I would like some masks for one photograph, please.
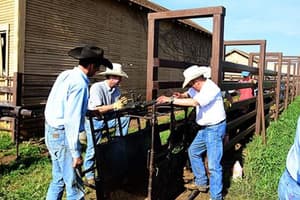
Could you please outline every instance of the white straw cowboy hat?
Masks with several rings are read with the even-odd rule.
[[[203,66],[193,65],[184,70],[183,74],[185,79],[184,80],[182,87],[183,88],[185,88],[189,83],[191,81],[201,76],[203,76],[205,78],[210,78],[211,76],[211,68],[207,66]]]
[[[99,73],[99,75],[112,75],[117,76],[124,77],[128,78],[128,76],[122,69],[122,65],[118,63],[112,63],[112,67],[113,65],[112,69],[106,68],[106,71]]]

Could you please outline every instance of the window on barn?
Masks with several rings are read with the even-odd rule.
[[[8,25],[1,25],[0,23],[0,75],[7,75],[8,57]]]

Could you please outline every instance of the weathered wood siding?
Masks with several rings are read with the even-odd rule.
[[[7,79],[7,76],[12,76],[13,72],[17,71],[17,44],[18,40],[17,33],[18,24],[17,23],[17,6],[16,1],[12,0],[0,0],[0,31],[6,30],[8,35],[8,40],[6,44],[8,47],[7,49],[8,51],[5,59],[7,63],[7,68],[5,73],[3,73],[1,65],[0,76],[1,76],[0,81],[0,86],[11,86],[12,82]],[[11,125],[10,121],[13,119],[9,118],[1,118],[0,122],[0,126],[1,130],[11,130]],[[0,103],[12,103],[12,95],[7,93],[2,93],[1,91],[0,96]]]
[[[8,36],[8,70],[6,75],[11,76],[13,75],[13,72],[16,72],[18,67],[17,66],[17,47],[18,41],[17,32],[18,28],[17,15],[18,11],[17,10],[17,4],[15,0],[1,0],[0,3],[0,27],[9,25],[8,26],[9,31]]]
[[[123,81],[121,86],[124,91],[132,90],[145,96],[146,82],[147,37],[147,14],[149,10],[131,3],[114,0],[54,0],[50,1],[42,0],[29,0],[26,6],[25,58],[24,73],[56,74],[75,65],[77,61],[67,56],[68,50],[76,46],[89,43],[102,47],[105,51],[105,55],[114,62],[118,62],[124,64],[124,70],[129,74],[129,79]],[[191,46],[196,47],[199,43],[198,50],[201,55],[200,60],[208,61],[210,56],[211,40],[211,36],[207,34],[202,34],[186,26],[175,23],[166,23],[161,29],[160,41],[161,47],[160,57],[169,58],[175,60],[187,61],[193,58],[189,56],[191,52],[187,48]],[[42,100],[35,97],[31,98],[31,93],[38,93],[42,96],[47,96],[48,88],[44,85],[53,83],[53,78],[44,77],[37,79],[25,80],[25,84],[35,84],[42,86],[32,91],[32,86],[25,88],[24,95],[23,104],[37,103]],[[199,53],[195,54],[194,60],[199,60]],[[184,42],[180,40],[183,35],[186,39]],[[103,77],[97,76],[96,79],[100,79]],[[164,76],[170,76],[167,72]]]

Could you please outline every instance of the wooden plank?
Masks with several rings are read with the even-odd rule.
[[[154,65],[155,67],[170,68],[185,69],[190,66],[193,65],[197,65],[202,66],[200,65],[208,66],[208,63],[193,63],[181,61],[168,60],[166,59],[154,58]]]
[[[225,15],[225,8],[221,6],[217,7],[213,7],[199,8],[183,10],[178,10],[170,12],[171,11],[165,11],[154,13],[150,13],[148,18],[150,19],[148,20],[157,19],[157,20],[164,19],[177,19],[196,18],[202,18],[213,17],[213,15],[217,14],[221,15]]]
[[[234,81],[222,81],[221,85],[220,86],[221,90],[224,91],[225,91],[244,88],[254,88],[256,84],[252,83],[241,83]]]
[[[224,72],[233,72],[240,73],[242,71],[248,71],[252,73],[250,74],[256,74],[254,75],[258,74],[258,69],[257,67],[253,67],[245,65],[234,63],[226,61],[222,61],[222,68]]]
[[[14,93],[14,89],[11,87],[0,86],[0,93],[8,93],[13,94]]]

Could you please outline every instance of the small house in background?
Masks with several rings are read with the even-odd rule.
[[[249,55],[249,53],[243,51],[238,49],[232,49],[232,50],[225,54],[225,60],[231,62],[239,64],[248,65]],[[266,69],[269,70],[276,71],[277,69],[277,61],[273,62],[267,62]],[[282,65],[282,69],[281,72],[283,73],[287,73],[288,63],[283,61]],[[253,67],[257,67],[259,61],[255,56],[254,59]],[[234,77],[238,74],[234,74],[226,74],[230,77]],[[294,74],[293,69],[292,67],[289,73]]]
[[[225,54],[225,61],[228,61],[234,63],[245,65],[249,65],[249,54],[243,51],[236,49],[232,49],[232,50]],[[231,80],[239,80],[241,77],[242,76],[238,73],[226,73],[225,76],[226,79]],[[253,67],[257,67],[258,66],[258,62],[255,58],[254,60]]]
[[[147,0],[79,0],[75,1],[65,0],[23,0],[19,1],[11,0],[0,0],[0,33],[1,37],[0,44],[0,105],[20,106],[39,110],[41,114],[40,119],[23,119],[20,125],[24,136],[35,134],[43,132],[43,108],[52,85],[57,75],[64,70],[69,69],[76,65],[77,61],[68,56],[67,52],[72,48],[86,44],[96,45],[104,49],[106,57],[112,61],[121,63],[129,77],[126,81],[122,82],[121,89],[129,95],[133,91],[140,96],[145,97],[146,89],[147,73],[147,13],[168,10]],[[199,64],[208,64],[211,56],[211,44],[212,36],[210,32],[189,20],[183,20],[177,21],[172,20],[160,22],[159,27],[159,58],[168,59]],[[159,75],[165,80],[182,79],[182,77],[176,77],[179,73],[162,70]],[[9,130],[13,128],[8,118],[0,118],[6,120],[2,124],[1,130]],[[101,80],[101,76],[96,76],[93,81]]]
[[[225,58],[225,60],[231,62],[244,65],[248,65],[249,55],[249,54],[241,50],[236,49],[232,49],[230,52],[226,53]],[[258,63],[257,59],[256,61],[255,59],[254,62],[253,66],[256,67],[257,67]]]

